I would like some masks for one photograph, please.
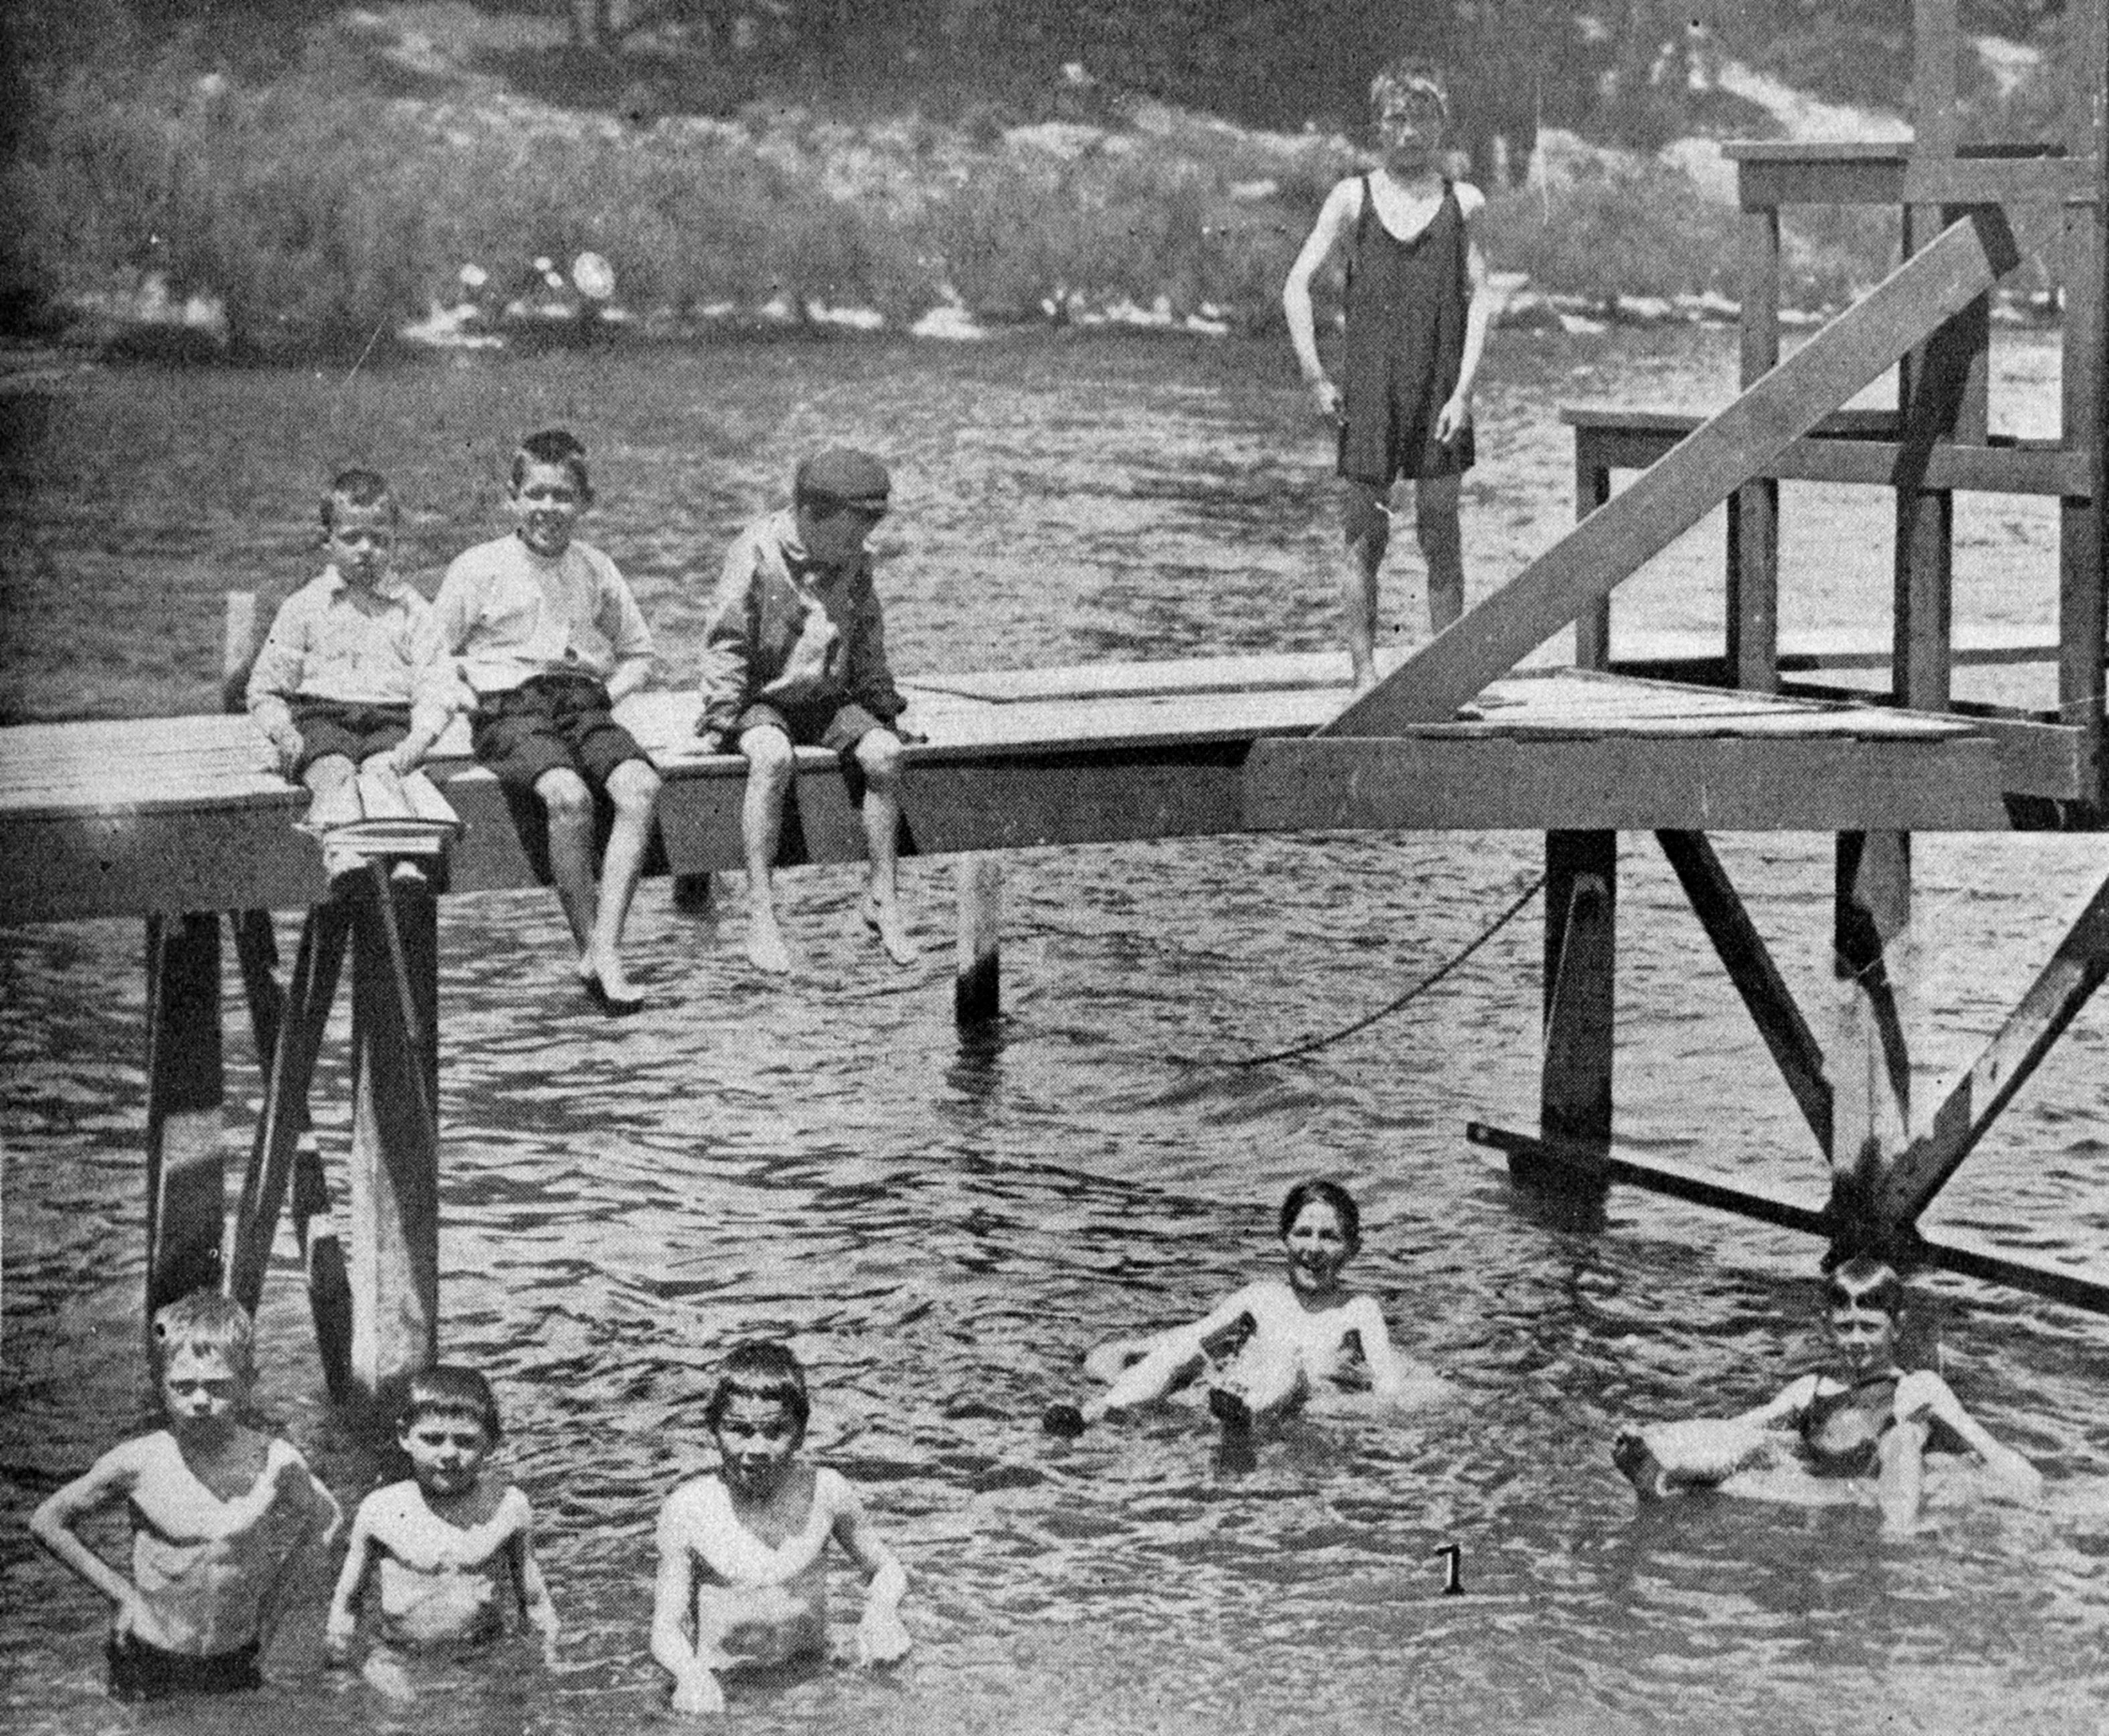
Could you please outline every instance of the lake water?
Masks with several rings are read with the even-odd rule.
[[[134,1714],[103,1699],[96,1600],[29,1545],[21,1521],[41,1496],[151,1418],[140,1352],[143,996],[137,925],[0,930],[6,1221],[0,1326],[0,1720],[16,1729],[592,1731],[656,1726],[665,1690],[647,1654],[653,1518],[666,1490],[712,1460],[699,1412],[714,1359],[738,1334],[788,1332],[813,1372],[813,1454],[850,1474],[909,1568],[914,1653],[899,1670],[736,1684],[732,1717],[753,1731],[1736,1730],[2097,1730],[2109,1675],[2108,1328],[2088,1316],[1953,1279],[1921,1282],[1908,1347],[2049,1476],[2046,1507],[1944,1509],[1916,1539],[1878,1541],[1872,1514],[1696,1501],[1642,1512],[1607,1459],[1617,1424],[1754,1404],[1820,1357],[1811,1241],[1626,1191],[1595,1234],[1547,1220],[1461,1134],[1467,1119],[1534,1123],[1540,934],[1533,914],[1401,1015],[1298,1062],[1244,1070],[1212,1065],[1346,1024],[1467,943],[1542,866],[1530,834],[1189,841],[1009,857],[1000,1039],[963,1048],[950,1022],[950,876],[941,862],[905,867],[928,963],[896,974],[856,931],[853,870],[785,878],[797,979],[763,984],[740,961],[738,917],[697,923],[648,885],[632,932],[652,1010],[623,1026],[586,1017],[566,986],[554,901],[533,893],[449,900],[442,915],[443,1349],[494,1377],[567,1640],[554,1678],[516,1659],[446,1680],[443,1707],[395,1713],[319,1665],[319,1601],[291,1617],[260,1698]],[[421,578],[493,527],[516,434],[563,419],[588,441],[603,500],[589,528],[633,578],[676,681],[691,680],[704,596],[730,531],[780,496],[797,453],[838,437],[885,451],[899,474],[880,581],[903,673],[1333,645],[1330,454],[1281,354],[1232,343],[1032,341],[970,347],[787,346],[448,362],[355,374],[116,372],[37,361],[6,379],[2,706],[15,718],[207,707],[224,590],[282,594],[309,570],[318,480],[342,462],[377,462],[403,484]],[[1367,1245],[1348,1276],[1383,1299],[1397,1340],[1454,1383],[1451,1401],[1410,1417],[1314,1416],[1227,1463],[1198,1413],[1174,1405],[1063,1445],[1036,1426],[1092,1341],[1188,1318],[1276,1259],[1271,1218],[1285,1186],[1312,1170],[1346,1178],[1363,1203]],[[1824,1165],[1651,840],[1627,838],[1620,897],[1619,1132],[1638,1146],[1822,1195]],[[1499,337],[1490,358],[1465,523],[1474,594],[1510,576],[1572,517],[1563,399],[1718,404],[1733,382],[1730,332]],[[1916,1048],[1923,1106],[1976,1054],[2102,873],[2098,839],[1920,839]],[[2109,1214],[2103,1010],[2087,1011],[1940,1201],[1930,1227],[2102,1274]],[[1789,489],[1787,630],[1879,625],[1889,592],[1885,502]],[[288,1237],[260,1311],[261,1406],[350,1504],[392,1468],[327,1407]],[[1793,989],[1821,1031],[1830,1016],[1830,840],[1777,835],[1719,843]],[[2051,621],[2053,522],[2033,503],[1963,502],[1958,622]],[[1619,594],[1622,624],[1717,629],[1718,523],[1687,537]],[[2055,406],[2055,346],[2002,333],[1994,426],[2047,432]],[[231,1159],[260,1091],[230,984]],[[314,1094],[327,1152],[349,1123],[341,1031]],[[1420,608],[1404,537],[1386,623]],[[1443,1547],[1456,1544],[1465,1594],[1443,1596]]]

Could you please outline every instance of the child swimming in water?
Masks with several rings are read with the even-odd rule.
[[[903,1566],[876,1532],[855,1490],[838,1472],[797,1461],[811,1409],[802,1369],[793,1352],[779,1343],[748,1340],[729,1352],[705,1413],[721,1455],[718,1472],[681,1484],[666,1500],[659,1521],[651,1653],[675,1679],[672,1710],[693,1716],[715,1713],[725,1706],[718,1672],[729,1668],[775,1665],[827,1653],[826,1546],[833,1539],[866,1574],[869,1585],[853,1655],[859,1664],[891,1663],[908,1652],[910,1639],[896,1612],[908,1585]]]
[[[357,1636],[360,1607],[369,1580],[378,1581],[380,1643],[368,1656],[364,1673],[373,1685],[395,1698],[409,1691],[391,1651],[479,1645],[503,1634],[507,1594],[541,1636],[544,1660],[553,1661],[559,1624],[532,1547],[532,1512],[526,1494],[503,1478],[485,1475],[486,1460],[501,1436],[496,1401],[485,1377],[470,1368],[441,1365],[413,1375],[398,1423],[397,1443],[410,1461],[413,1476],[369,1494],[355,1513],[348,1552],[329,1608],[324,1639],[332,1661],[347,1662]]]
[[[1897,1272],[1882,1261],[1858,1255],[1839,1265],[1826,1286],[1826,1322],[1843,1364],[1836,1370],[1803,1375],[1766,1404],[1732,1419],[1621,1431],[1614,1444],[1613,1461],[1646,1499],[1684,1489],[1711,1486],[1805,1500],[1824,1500],[1842,1483],[1872,1479],[1887,1530],[1907,1531],[1916,1523],[1924,1494],[1924,1452],[1937,1428],[1977,1454],[1990,1473],[2007,1492],[2032,1500],[2042,1493],[2041,1475],[2019,1453],[1998,1442],[1968,1414],[1940,1375],[1931,1370],[1902,1371],[1894,1358],[1904,1291]]]
[[[224,1693],[260,1687],[260,1661],[295,1585],[301,1557],[335,1534],[341,1512],[290,1443],[258,1433],[242,1420],[255,1375],[251,1319],[236,1300],[201,1290],[165,1305],[154,1315],[153,1334],[166,1427],[115,1446],[39,1506],[29,1523],[35,1539],[111,1604],[107,1653],[111,1695],[124,1701],[159,1698],[178,1693]],[[75,1530],[88,1514],[121,1502],[128,1507],[133,1535],[129,1576],[112,1568]]]
[[[1340,1286],[1340,1272],[1360,1247],[1359,1212],[1351,1195],[1336,1182],[1312,1178],[1292,1187],[1281,1206],[1278,1225],[1287,1268],[1284,1277],[1258,1280],[1227,1296],[1199,1321],[1137,1340],[1118,1340],[1095,1348],[1086,1358],[1086,1372],[1111,1384],[1080,1406],[1057,1403],[1042,1417],[1047,1432],[1071,1438],[1107,1415],[1160,1399],[1207,1374],[1209,1408],[1227,1431],[1245,1433],[1257,1418],[1292,1412],[1321,1384],[1342,1384],[1358,1359],[1378,1399],[1406,1403],[1439,1382],[1417,1369],[1392,1348],[1381,1307],[1373,1297],[1348,1294]]]

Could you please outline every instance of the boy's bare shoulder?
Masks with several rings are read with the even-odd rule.
[[[678,1485],[666,1495],[661,1509],[658,1529],[662,1548],[671,1538],[684,1538],[708,1521],[716,1495],[721,1486],[715,1473],[702,1473]]]

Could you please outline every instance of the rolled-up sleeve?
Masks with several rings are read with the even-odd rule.
[[[253,720],[267,735],[274,735],[291,723],[288,697],[297,692],[301,680],[309,635],[309,624],[303,593],[296,592],[280,606],[253,666],[246,691],[246,705]]]
[[[730,549],[707,613],[701,666],[701,728],[730,733],[746,706],[752,660],[750,594],[755,572],[752,547],[743,538]]]
[[[858,608],[845,658],[845,683],[851,699],[883,722],[892,723],[906,707],[893,680],[885,650],[882,608],[877,594],[867,581]]]

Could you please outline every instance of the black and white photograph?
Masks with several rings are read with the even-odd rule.
[[[2109,1723],[2109,0],[5,0],[0,6],[0,1725],[27,1736],[562,1736],[695,1729],[776,1736],[2102,1736]]]

